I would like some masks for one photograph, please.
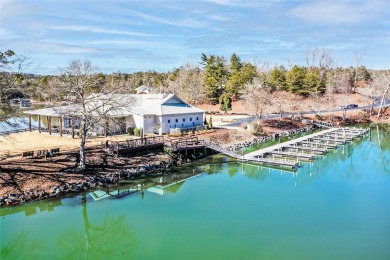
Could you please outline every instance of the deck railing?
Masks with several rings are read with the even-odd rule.
[[[164,137],[162,136],[152,136],[154,137],[149,137],[134,139],[129,139],[122,141],[115,141],[107,140],[104,145],[105,149],[117,155],[131,151],[138,150],[142,150],[142,148],[148,148],[154,146],[163,146],[164,144]]]

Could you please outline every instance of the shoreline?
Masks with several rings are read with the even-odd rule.
[[[28,202],[60,197],[72,193],[79,193],[87,190],[114,184],[118,184],[122,181],[131,179],[135,179],[153,174],[163,174],[171,169],[175,166],[179,166],[186,162],[192,162],[199,158],[186,158],[183,156],[171,156],[160,150],[149,150],[135,154],[130,157],[116,157],[97,147],[93,148],[89,147],[87,150],[87,158],[89,169],[83,174],[76,166],[76,155],[78,151],[61,152],[61,154],[50,159],[38,158],[29,158],[9,159],[0,162],[0,172],[1,176],[0,183],[0,208],[9,207],[23,204]],[[305,133],[314,129],[308,126],[295,129],[281,131],[273,136],[252,136],[234,143],[226,143],[222,142],[226,148],[233,151],[275,139],[287,136],[301,133]],[[226,132],[222,131],[222,136],[226,136]]]
[[[21,163],[34,165],[45,164],[57,164],[65,160],[67,161],[68,167],[59,168],[54,171],[49,178],[45,179],[40,178],[38,184],[22,187],[30,175],[45,175],[45,172],[38,174],[44,169],[32,170],[20,170],[15,173],[10,172],[16,167],[5,168],[0,166],[0,172],[8,174],[16,187],[10,188],[6,192],[3,184],[0,190],[0,207],[6,207],[19,205],[24,203],[62,196],[71,193],[77,193],[100,187],[104,187],[114,184],[118,184],[124,180],[134,179],[156,173],[164,174],[175,166],[179,166],[186,162],[193,162],[199,158],[186,158],[182,155],[170,156],[163,152],[152,150],[144,151],[140,155],[133,157],[116,158],[101,149],[97,150],[89,150],[87,157],[90,162],[101,167],[89,169],[83,174],[72,163],[74,160],[73,156],[78,151],[72,151],[64,153],[49,160],[45,159],[25,159],[7,160],[11,165],[13,161]],[[277,136],[269,137],[252,137],[239,142],[228,144],[228,149],[232,149],[236,150],[245,147],[265,142],[280,137],[309,131],[311,128],[306,127],[283,132],[285,133]],[[98,156],[91,158],[91,154],[95,151]],[[31,183],[36,180],[30,180]],[[124,164],[121,160],[125,160]],[[53,178],[57,178],[54,182]]]

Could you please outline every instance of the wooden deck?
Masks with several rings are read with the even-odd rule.
[[[123,141],[113,141],[107,140],[105,144],[105,148],[110,152],[116,155],[117,156],[121,154],[125,154],[137,151],[141,151],[149,149],[162,148],[164,147],[164,140],[163,136],[155,136],[153,137],[140,138],[134,139],[130,139]]]
[[[166,142],[164,146],[169,147],[173,150],[171,151],[177,152],[190,150],[199,149],[204,149],[207,145],[205,141],[203,140],[198,139],[198,137],[189,137],[187,138],[180,138],[172,139]]]

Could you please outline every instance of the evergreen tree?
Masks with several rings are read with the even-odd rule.
[[[230,66],[229,70],[230,74],[226,86],[226,91],[233,99],[237,99],[239,94],[247,83],[251,83],[257,75],[256,68],[252,64],[246,63],[242,63],[239,57],[234,53],[230,59]]]
[[[221,95],[219,99],[220,109],[226,113],[231,110],[232,110],[232,101],[229,94],[225,93],[226,94]]]
[[[210,117],[208,127],[211,129],[213,126],[212,119],[211,115]]]
[[[271,88],[273,90],[287,90],[286,77],[286,71],[284,67],[282,66],[280,67],[275,67],[271,72],[268,80],[268,84]]]
[[[321,80],[321,78],[320,71],[316,68],[310,68],[306,73],[303,82],[304,83],[302,89],[297,93],[306,96],[307,96],[311,94],[323,94],[325,90],[325,84],[323,80]]]
[[[287,89],[291,92],[295,94],[307,95],[308,94],[306,88],[305,90],[304,81],[306,73],[306,68],[295,65],[292,68],[286,75],[286,77]]]
[[[208,56],[203,53],[202,56],[202,64],[204,65],[205,71],[204,79],[204,83],[206,87],[207,95],[209,99],[212,104],[217,104],[219,98],[224,91],[228,75],[228,72],[225,67],[225,61],[224,57],[221,57],[212,55]]]
[[[236,54],[234,52],[231,56],[230,61],[230,66],[229,70],[230,74],[238,73],[240,72],[243,65],[242,65],[240,57]]]

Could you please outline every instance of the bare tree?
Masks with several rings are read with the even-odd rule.
[[[324,80],[328,71],[332,68],[334,64],[334,60],[330,53],[327,50],[318,48],[314,48],[314,49],[305,51],[305,57],[306,63],[308,68],[312,68],[316,67],[319,69],[321,80]]]
[[[291,106],[291,102],[290,102],[292,94],[286,91],[276,91],[272,93],[272,99],[271,97],[272,104],[275,108],[276,105],[277,111],[278,115],[279,113],[280,121],[282,118],[284,113],[290,110]]]
[[[60,77],[62,84],[70,94],[68,97],[73,97],[71,98],[77,102],[71,105],[59,107],[57,112],[78,121],[80,130],[79,134],[81,138],[80,147],[80,162],[79,167],[84,171],[86,168],[85,144],[90,130],[98,125],[102,126],[106,132],[109,125],[109,119],[112,115],[116,116],[121,114],[133,102],[129,96],[122,97],[122,95],[116,94],[116,86],[114,82],[108,85],[99,84],[99,80],[97,76],[97,68],[93,66],[90,60],[71,60],[68,65],[63,71]]]
[[[374,87],[381,98],[381,100],[380,105],[378,110],[377,119],[379,119],[382,109],[386,99],[390,96],[390,70],[386,70],[380,73],[379,73],[374,77],[373,82],[373,87]]]
[[[169,83],[170,89],[173,93],[177,94],[181,97],[186,101],[193,105],[197,105],[203,102],[206,97],[206,89],[203,83],[203,71],[198,67],[190,63],[187,63],[179,69],[175,70],[171,75],[171,79]]]
[[[24,84],[26,80],[26,75],[22,73],[31,65],[31,60],[27,54],[23,54],[19,55],[14,53],[12,50],[9,50],[4,52],[0,52],[0,121],[5,121],[11,117],[16,115],[18,111],[10,106],[10,99],[17,97],[25,97],[25,91]]]
[[[315,115],[317,119],[320,119],[321,111],[327,108],[327,102],[328,104],[326,97],[323,96],[318,94],[314,94],[310,96],[309,101],[309,108]]]
[[[329,90],[328,95],[332,93],[338,93],[343,94],[340,96],[342,97],[337,100],[332,100],[332,98],[328,96],[328,104],[329,106],[334,104],[338,106],[343,106],[343,118],[345,121],[346,117],[346,113],[347,109],[346,109],[348,98],[351,92],[352,92],[352,88],[350,78],[350,74],[348,70],[344,68],[340,67],[333,69],[332,71],[328,78],[328,83],[329,85],[327,90],[328,92]]]
[[[271,105],[270,92],[266,87],[262,86],[260,82],[258,80],[254,80],[253,84],[248,84],[245,89],[244,92],[244,101],[249,113],[255,115],[256,119],[256,120],[261,119],[263,113],[267,111]]]
[[[355,63],[354,84],[353,83],[355,90],[357,86],[358,72],[359,66],[360,68],[361,61],[363,58],[365,54],[365,52],[363,51],[354,51],[354,57]]]
[[[180,94],[183,95],[184,99],[188,101],[189,103],[193,105],[197,105],[201,103],[206,97],[206,92],[205,87],[203,83],[203,72],[196,66],[190,64],[186,64],[182,71],[183,75],[184,77],[185,75],[184,85],[180,86]]]

